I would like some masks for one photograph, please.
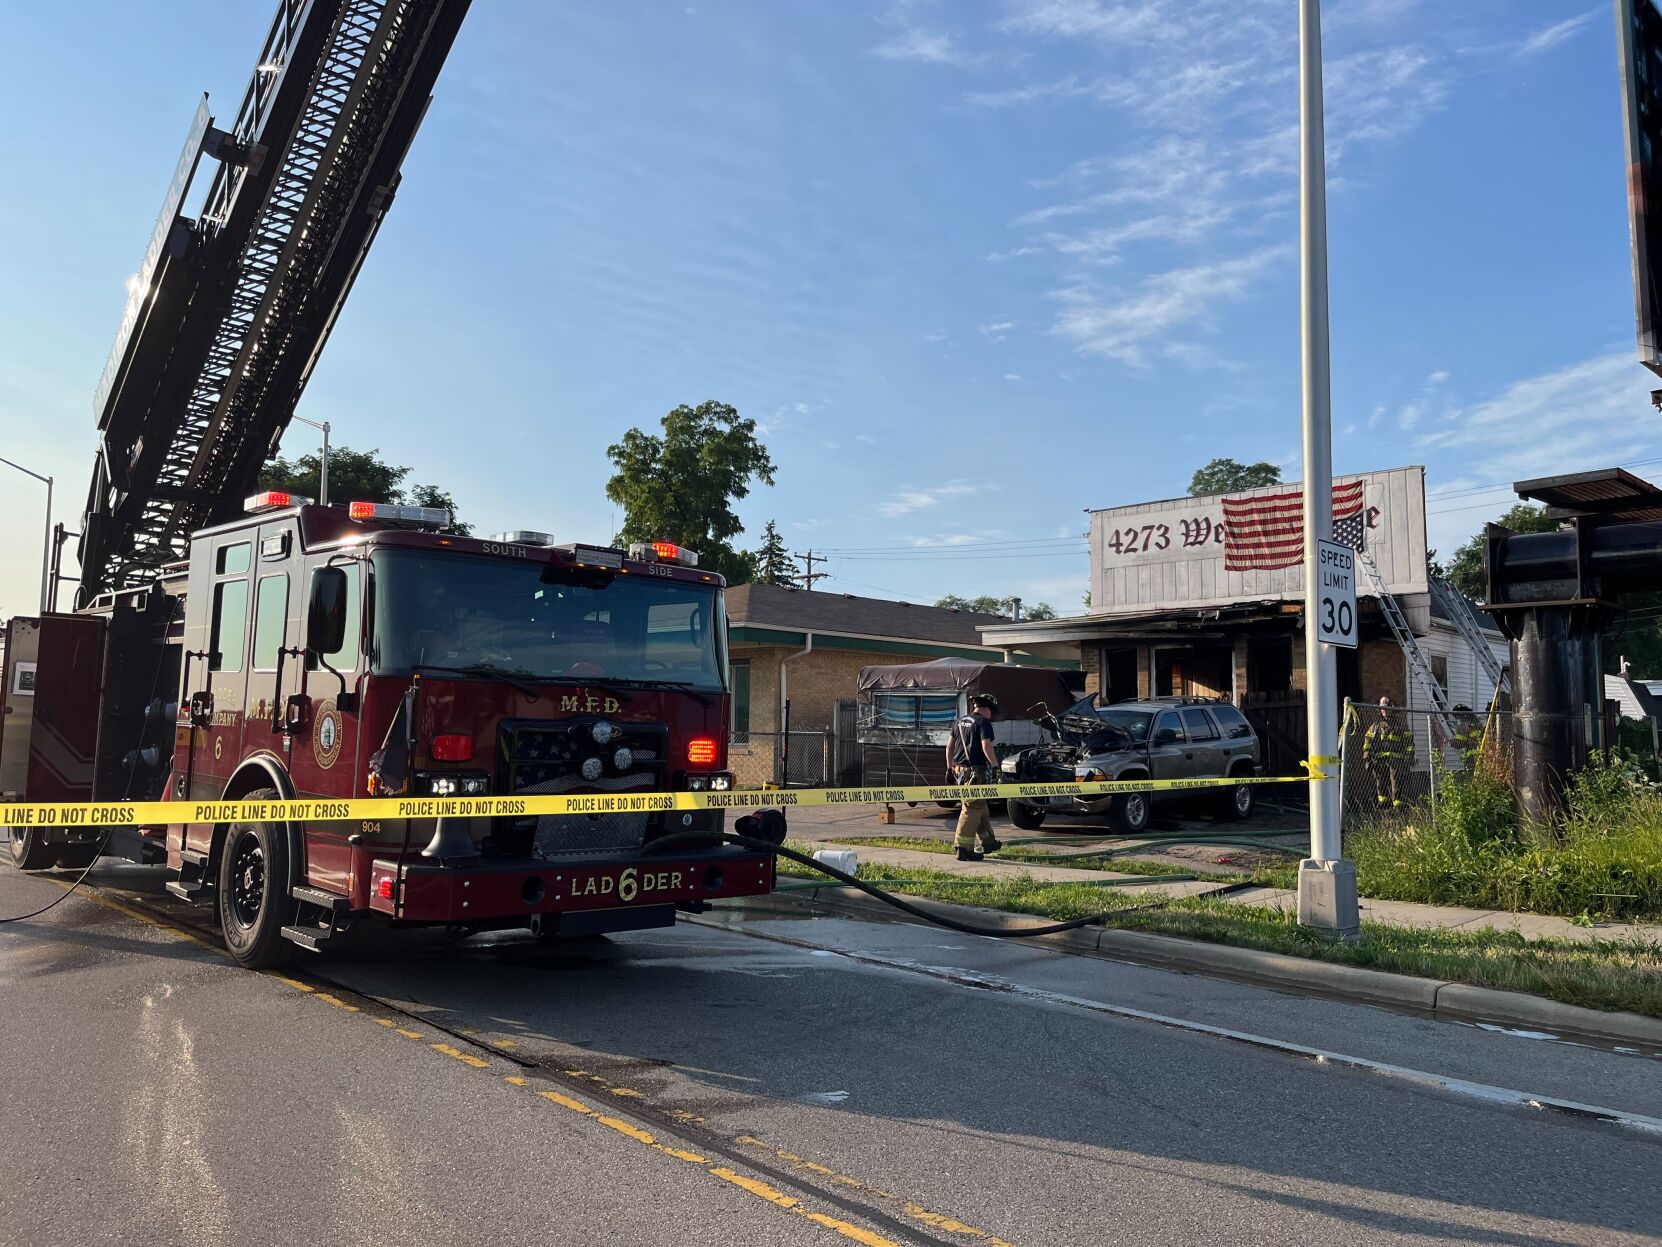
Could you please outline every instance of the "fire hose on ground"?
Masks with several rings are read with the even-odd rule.
[[[1025,938],[1059,933],[1093,926],[1106,928],[1116,916],[1164,907],[1179,898],[1165,897],[1145,905],[1098,913],[1066,921],[1018,928],[990,927],[965,922],[940,914],[932,913],[872,883],[783,844],[769,835],[757,836],[736,832],[704,832],[679,833],[652,841],[646,851],[654,852],[679,844],[716,840],[785,858],[827,875],[844,886],[853,888],[920,920],[965,934],[998,938]],[[761,830],[767,813],[780,817],[779,836],[783,838],[783,818],[774,811],[760,811],[739,819],[737,825],[748,825],[749,829]],[[1222,896],[1254,885],[1250,883],[1235,883],[1206,894],[1208,898]],[[1113,886],[1111,880],[1093,886]]]

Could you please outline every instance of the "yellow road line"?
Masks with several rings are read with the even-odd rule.
[[[808,1160],[795,1153],[777,1147],[760,1138],[748,1134],[737,1136],[736,1142],[766,1151],[792,1167],[815,1174],[835,1183],[861,1189],[898,1204],[906,1216],[937,1230],[963,1235],[979,1240],[983,1247],[1014,1247],[1010,1243],[986,1231],[945,1214],[931,1210],[911,1200],[859,1179],[836,1171],[822,1164]]]
[[[719,1167],[708,1170],[711,1174],[779,1207],[783,1208],[869,1247],[899,1247],[893,1240],[843,1220],[805,1209],[798,1200],[757,1179],[746,1177],[729,1168]]]
[[[439,1042],[428,1045],[439,1052],[474,1068],[486,1068],[490,1063],[486,1060],[465,1052],[449,1044]]]

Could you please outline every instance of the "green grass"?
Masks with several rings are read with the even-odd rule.
[[[1401,818],[1377,821],[1346,832],[1344,850],[1356,864],[1359,890],[1364,896],[1595,919],[1635,920],[1662,919],[1662,794],[1647,784],[1635,784],[1623,763],[1606,761],[1585,770],[1572,779],[1566,816],[1556,825],[1530,828],[1518,825],[1511,786],[1489,775],[1453,776],[1440,785],[1436,802]],[[1254,880],[1278,886],[1295,886],[1294,869],[1271,866],[1255,872]]]
[[[1180,900],[1144,910],[1150,900],[1080,883],[1042,883],[1025,874],[974,879],[926,869],[861,866],[860,878],[908,895],[1065,920],[1104,912],[1109,927],[1188,938],[1526,993],[1594,1009],[1625,1010],[1662,1018],[1662,944],[1627,941],[1526,940],[1515,932],[1426,930],[1364,922],[1362,943],[1351,945],[1329,942],[1298,926],[1294,916],[1280,911],[1205,900]]]

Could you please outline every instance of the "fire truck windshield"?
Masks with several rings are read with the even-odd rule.
[[[374,552],[373,669],[382,674],[404,673],[419,665],[502,671],[530,679],[609,680],[672,685],[717,693],[725,688],[725,622],[719,593],[714,588],[671,580],[570,573],[543,563],[393,549]]]

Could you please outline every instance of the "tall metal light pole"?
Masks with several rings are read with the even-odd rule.
[[[50,609],[49,594],[50,571],[53,549],[53,533],[52,510],[53,478],[48,475],[42,475],[9,460],[0,458],[0,462],[44,483],[46,487],[46,515],[40,600],[40,610],[43,615]]]
[[[329,422],[316,422],[303,417],[293,416],[292,419],[313,428],[320,430],[322,434],[322,450],[320,464],[320,485],[318,502],[322,505],[328,505],[329,498],[328,477],[329,437],[332,428]]]
[[[1300,863],[1297,911],[1300,923],[1340,938],[1353,938],[1360,932],[1354,864],[1340,857],[1340,794],[1337,782],[1338,701],[1334,650],[1318,639],[1319,568],[1316,541],[1332,537],[1331,385],[1330,377],[1324,132],[1320,0],[1300,0],[1301,244],[1303,467],[1305,600],[1304,629],[1307,684],[1307,729],[1311,776],[1310,786],[1311,856]]]

